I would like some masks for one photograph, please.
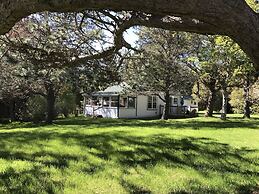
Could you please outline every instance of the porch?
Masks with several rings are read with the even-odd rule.
[[[173,116],[191,115],[195,116],[198,112],[198,107],[197,105],[195,106],[170,106],[169,114]],[[159,112],[161,116],[162,114],[164,109],[164,105],[160,105]]]

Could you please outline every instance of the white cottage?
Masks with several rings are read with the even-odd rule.
[[[84,115],[89,116],[95,116],[107,118],[146,118],[157,117],[161,116],[164,108],[164,103],[158,96],[154,95],[127,95],[124,88],[118,85],[110,87],[103,91],[96,92],[90,95],[84,95]],[[198,103],[190,96],[171,95],[170,115],[174,116],[183,115],[191,113],[198,113]]]

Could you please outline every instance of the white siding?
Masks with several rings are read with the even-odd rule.
[[[85,115],[88,115],[101,116],[105,118],[143,118],[156,117],[162,114],[162,108],[160,108],[161,104],[163,107],[164,103],[159,97],[155,97],[157,98],[157,108],[155,109],[148,109],[148,96],[140,95],[136,97],[136,108],[125,108],[121,107],[119,110],[119,116],[118,113],[118,108],[114,107],[93,107],[90,105],[86,105],[85,108]],[[174,106],[175,107],[171,107],[171,113],[175,113],[175,114],[180,111],[178,110],[181,105],[181,97],[179,96],[171,96],[172,98],[172,106]],[[189,100],[185,99],[184,101],[184,105],[182,106],[187,106],[188,110],[191,111],[195,108],[198,113],[198,105],[199,104],[195,105],[190,102],[193,100]],[[178,104],[173,104],[173,98],[177,98],[178,100]]]
[[[136,113],[136,109],[132,108],[120,108],[119,111],[119,118],[137,118]]]
[[[161,101],[157,96],[157,108],[155,109],[148,109],[147,105],[148,101],[148,96],[141,95],[137,97],[137,117],[140,118],[156,117],[157,116],[160,114],[159,111],[160,106],[161,102]]]
[[[98,107],[86,106],[85,109],[85,115],[103,116],[101,117],[105,118],[118,118],[117,111],[118,113],[118,109],[115,107]]]
[[[195,105],[191,102],[196,102],[194,100],[184,100],[184,106],[187,106],[189,111],[191,111],[195,109],[196,111],[197,113],[198,111],[198,104],[196,101],[197,104]]]

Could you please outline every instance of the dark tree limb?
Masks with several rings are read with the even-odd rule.
[[[135,24],[145,25],[151,27],[160,27],[165,29],[186,31],[211,34],[220,34],[227,35],[236,41],[254,62],[256,70],[259,72],[259,16],[248,6],[244,0],[188,0],[132,0],[128,1],[116,0],[63,0],[62,2],[58,0],[50,0],[46,1],[40,0],[2,0],[0,4],[0,34],[4,34],[9,31],[16,22],[29,14],[44,11],[54,11],[63,12],[88,10],[105,11],[109,10],[116,11],[130,11],[150,14],[157,17],[146,21],[138,22]],[[167,22],[161,20],[161,16],[170,18],[179,17],[182,19],[182,23],[172,22]],[[113,48],[105,53],[105,55],[111,52]]]

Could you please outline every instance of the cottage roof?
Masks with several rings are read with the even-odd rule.
[[[109,92],[120,93],[125,89],[121,86],[119,85],[116,85],[109,87],[103,91],[100,92]]]
[[[125,89],[123,86],[119,85],[113,85],[115,86],[111,86],[107,88],[103,91],[100,91],[92,93],[92,96],[117,96],[122,93]]]
[[[184,96],[182,97],[186,100],[193,100],[193,97],[191,96]]]
[[[114,85],[107,88],[105,90],[92,93],[91,96],[116,96],[125,94],[126,91],[127,93],[128,94],[133,92],[131,91],[129,86],[127,84],[123,83],[119,85]],[[184,96],[182,97],[186,100],[191,100],[193,99],[192,96]],[[180,93],[178,92],[174,92],[174,95],[180,96]],[[145,95],[149,94],[147,93],[149,92],[145,92]],[[155,92],[150,92],[150,94],[154,93]],[[141,94],[141,92],[138,92],[138,94]]]

